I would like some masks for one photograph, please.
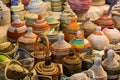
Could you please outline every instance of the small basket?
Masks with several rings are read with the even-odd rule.
[[[45,35],[41,33],[37,36],[35,43],[35,50],[32,54],[35,59],[35,63],[37,63],[37,62],[45,60],[45,57],[47,57],[51,56],[51,54],[49,50],[49,41],[46,35]],[[46,45],[45,46],[42,42],[42,35],[44,37],[46,41]]]
[[[0,62],[0,80],[4,80],[5,79],[4,75],[6,64],[10,62],[8,61],[2,61],[4,62]],[[0,54],[0,55],[4,55],[5,56],[11,60],[11,59],[8,55],[1,53]]]
[[[27,70],[31,70],[33,68],[34,64],[34,58],[30,53],[25,50],[21,48],[17,48],[19,49],[15,52],[13,57],[21,63],[22,63],[23,67],[27,69]]]
[[[22,64],[20,62],[13,60],[7,64],[5,68],[5,72],[4,72],[4,75],[6,80],[13,80],[13,79],[10,79],[10,78],[14,78],[14,80],[20,80],[20,79],[24,79],[24,77],[28,74],[28,71],[26,69],[22,67]],[[12,71],[10,70],[10,65],[19,65],[20,67],[22,67],[22,72],[17,72],[17,71],[13,70]],[[14,68],[11,68],[11,69],[14,69]],[[9,71],[10,71],[10,72]]]

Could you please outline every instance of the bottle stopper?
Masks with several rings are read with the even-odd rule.
[[[101,65],[101,58],[97,57],[94,59],[94,65],[97,66]]]
[[[41,20],[42,18],[42,14],[38,14],[38,20]]]
[[[58,41],[60,42],[64,40],[64,35],[61,31],[58,35]]]
[[[96,32],[97,32],[101,31],[101,27],[99,26],[97,27],[96,28]]]
[[[108,15],[108,11],[105,10],[103,14],[104,15]]]
[[[47,66],[51,65],[51,58],[50,57],[46,57],[45,60],[45,66]]]
[[[27,34],[31,34],[32,32],[32,27],[28,27],[27,30]]]
[[[15,14],[17,15],[14,15],[14,23],[18,23],[21,22],[20,17],[19,19],[19,15]]]
[[[114,59],[115,55],[115,51],[113,50],[108,50],[107,53],[107,58],[110,59]]]
[[[81,31],[77,31],[77,37],[80,38],[81,38],[82,34],[82,32]]]
[[[41,20],[42,19],[42,15],[40,14],[38,14],[38,20]]]
[[[109,49],[114,50],[115,46],[111,44],[112,45],[109,45],[108,49],[111,50]]]
[[[69,48],[69,56],[74,56],[75,51],[74,50],[72,47],[70,50]]]
[[[77,22],[77,19],[74,17],[72,17],[71,22]]]

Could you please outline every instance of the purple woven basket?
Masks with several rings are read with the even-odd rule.
[[[75,13],[84,13],[88,11],[90,7],[91,1],[92,0],[67,0],[67,1],[72,9]]]

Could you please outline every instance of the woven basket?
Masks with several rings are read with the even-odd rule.
[[[86,38],[90,35],[90,34],[94,32],[97,26],[98,25],[94,24],[91,20],[90,22],[90,18],[86,18],[86,21],[80,25],[82,27],[80,28],[84,30],[85,39]]]
[[[120,21],[119,23],[120,15],[120,11],[113,11],[112,14],[112,18],[115,24],[115,27],[118,29],[120,29]]]
[[[16,52],[15,52],[13,57],[20,62],[21,62],[25,69],[26,68],[27,70],[31,70],[33,68],[34,64],[34,58],[30,53],[25,50],[21,48],[18,48]]]
[[[21,63],[17,61],[13,60],[7,64],[5,68],[5,72],[4,75],[6,80],[15,79],[13,80],[18,80],[22,79],[23,80],[26,75],[27,75],[28,71],[24,68],[23,68]],[[17,71],[17,69],[15,69],[15,65],[18,65],[20,67]],[[19,69],[22,71],[23,72],[19,72]],[[11,68],[12,65],[14,68]]]
[[[26,14],[24,18],[25,18],[25,23],[27,27],[28,27],[32,26],[33,22],[35,22],[36,21],[38,17],[37,14],[27,13],[29,14]]]
[[[35,59],[35,63],[37,63],[37,62],[45,60],[45,57],[47,57],[51,56],[51,54],[49,50],[49,41],[46,35],[45,35],[41,33],[37,36],[35,43],[35,50],[32,54]],[[42,42],[42,35],[44,37],[46,41],[46,45],[45,46]]]
[[[10,9],[6,7],[6,6],[1,0],[0,2],[0,10],[1,8],[0,15],[0,26],[1,26],[5,25],[10,24],[11,20],[10,11]],[[6,0],[2,0],[4,1]]]
[[[111,49],[110,48],[107,52],[107,57],[102,63],[102,65],[104,69],[107,73],[108,77],[108,80],[118,80],[120,72],[120,63],[116,60],[115,55],[115,51]]]
[[[81,13],[79,14],[87,12],[89,10],[91,2],[91,0],[70,0],[66,1],[68,2],[70,6],[73,10],[75,13]]]
[[[5,77],[4,76],[5,68],[8,62],[9,64],[9,61],[2,61],[4,62],[0,62],[0,80],[4,80]],[[4,55],[6,57],[11,60],[11,58],[7,55],[3,53],[0,53],[0,55]]]
[[[120,40],[120,34],[119,30],[111,26],[109,26],[107,27],[102,30],[109,40],[111,44],[115,44],[119,42]]]
[[[69,54],[68,53],[68,52],[71,47],[71,45],[67,42],[64,40],[64,35],[61,31],[58,35],[58,38],[56,42],[53,42],[55,43],[50,46],[50,48],[52,53],[52,57],[51,55],[53,62],[58,63],[63,63],[63,60],[62,59]]]

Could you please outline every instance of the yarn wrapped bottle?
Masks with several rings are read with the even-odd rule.
[[[45,22],[45,20],[41,14],[40,15],[39,13],[38,18],[32,25],[33,31],[35,34],[38,34],[45,31],[50,30],[50,26],[46,20]]]
[[[92,49],[90,44],[88,40],[84,38],[84,33],[83,35],[81,31],[77,31],[77,36],[71,39],[70,42],[70,43],[75,50],[76,53],[81,53],[87,51],[85,50],[90,49],[91,50]],[[80,54],[78,54],[78,55],[79,55]]]
[[[89,38],[87,38],[93,48],[93,49],[97,50],[101,51],[99,50],[104,50],[104,47],[109,45],[109,40],[108,39],[101,30],[101,27],[97,27],[96,30],[97,31],[95,31],[91,34],[87,37]]]
[[[81,72],[82,64],[82,60],[78,57],[75,55],[74,49],[70,49],[69,52],[69,56],[68,56],[64,58],[63,59],[63,72],[66,76],[70,76],[76,73],[77,73]]]
[[[109,40],[111,44],[117,44],[120,40],[120,33],[118,29],[113,26],[107,26],[102,30]]]
[[[53,62],[60,63],[64,62],[63,61],[62,59],[69,54],[68,53],[68,52],[71,47],[71,45],[67,42],[64,40],[64,35],[61,31],[58,35],[58,40],[51,45],[52,58]]]
[[[109,26],[114,25],[114,23],[112,19],[112,17],[111,19],[108,15],[108,11],[104,11],[103,15],[95,21],[95,25],[96,24],[102,27],[103,29],[105,26]]]
[[[69,24],[71,21],[72,17],[76,17],[77,19],[77,16],[76,15],[70,7],[70,5],[66,3],[64,6],[64,10],[62,12],[60,16],[60,23],[61,21],[60,29],[62,30],[66,29]]]
[[[101,64],[101,59],[98,57],[96,57],[94,61],[94,63],[92,67],[90,68],[93,72],[94,70],[95,78],[97,80],[107,80],[107,74],[103,68]]]
[[[108,76],[108,80],[117,80],[119,78],[120,70],[120,63],[116,61],[118,60],[115,59],[115,52],[112,50],[108,50],[107,54],[107,58],[102,62],[102,65],[105,71],[107,72]]]
[[[99,55],[98,55],[94,53],[93,54],[93,50],[88,50],[90,49],[86,50],[87,51],[82,53],[82,55],[81,53],[79,57],[82,59],[82,67],[83,65],[82,70],[88,70],[91,66],[92,68],[93,62],[94,64],[94,59],[98,56],[99,58]]]
[[[25,22],[23,22],[19,19],[19,15],[15,15],[14,18],[14,20],[9,28],[8,27],[7,36],[8,40],[12,42],[16,42],[18,39],[20,37],[26,33],[27,32],[27,28],[24,23]]]
[[[112,14],[112,18],[115,24],[115,27],[120,30],[120,24],[119,20],[120,16],[120,2],[119,0],[115,6],[113,6]]]
[[[34,47],[37,36],[37,35],[32,32],[32,27],[29,27],[26,34],[25,34],[19,38],[18,37],[18,41],[19,47],[24,49],[28,51],[29,52],[33,52],[35,50]]]
[[[76,18],[74,16],[73,18],[72,16],[71,21],[65,30],[63,31],[65,35],[65,40],[68,41],[69,41],[76,36],[77,31],[79,31],[80,29],[83,33],[83,30],[81,30],[79,24],[78,23]]]
[[[86,39],[90,34],[94,32],[97,26],[98,25],[94,24],[91,20],[90,22],[90,18],[86,18],[86,21],[84,22],[80,25],[81,27],[82,30],[83,28],[85,35],[84,33],[85,37]]]
[[[106,58],[107,58],[107,52],[110,50],[114,50],[115,51],[114,55],[116,56],[114,56],[117,61],[120,61],[120,55],[117,54],[118,50],[116,49],[115,45],[110,44],[110,45],[104,48],[104,50],[105,54],[102,56],[103,60]]]

